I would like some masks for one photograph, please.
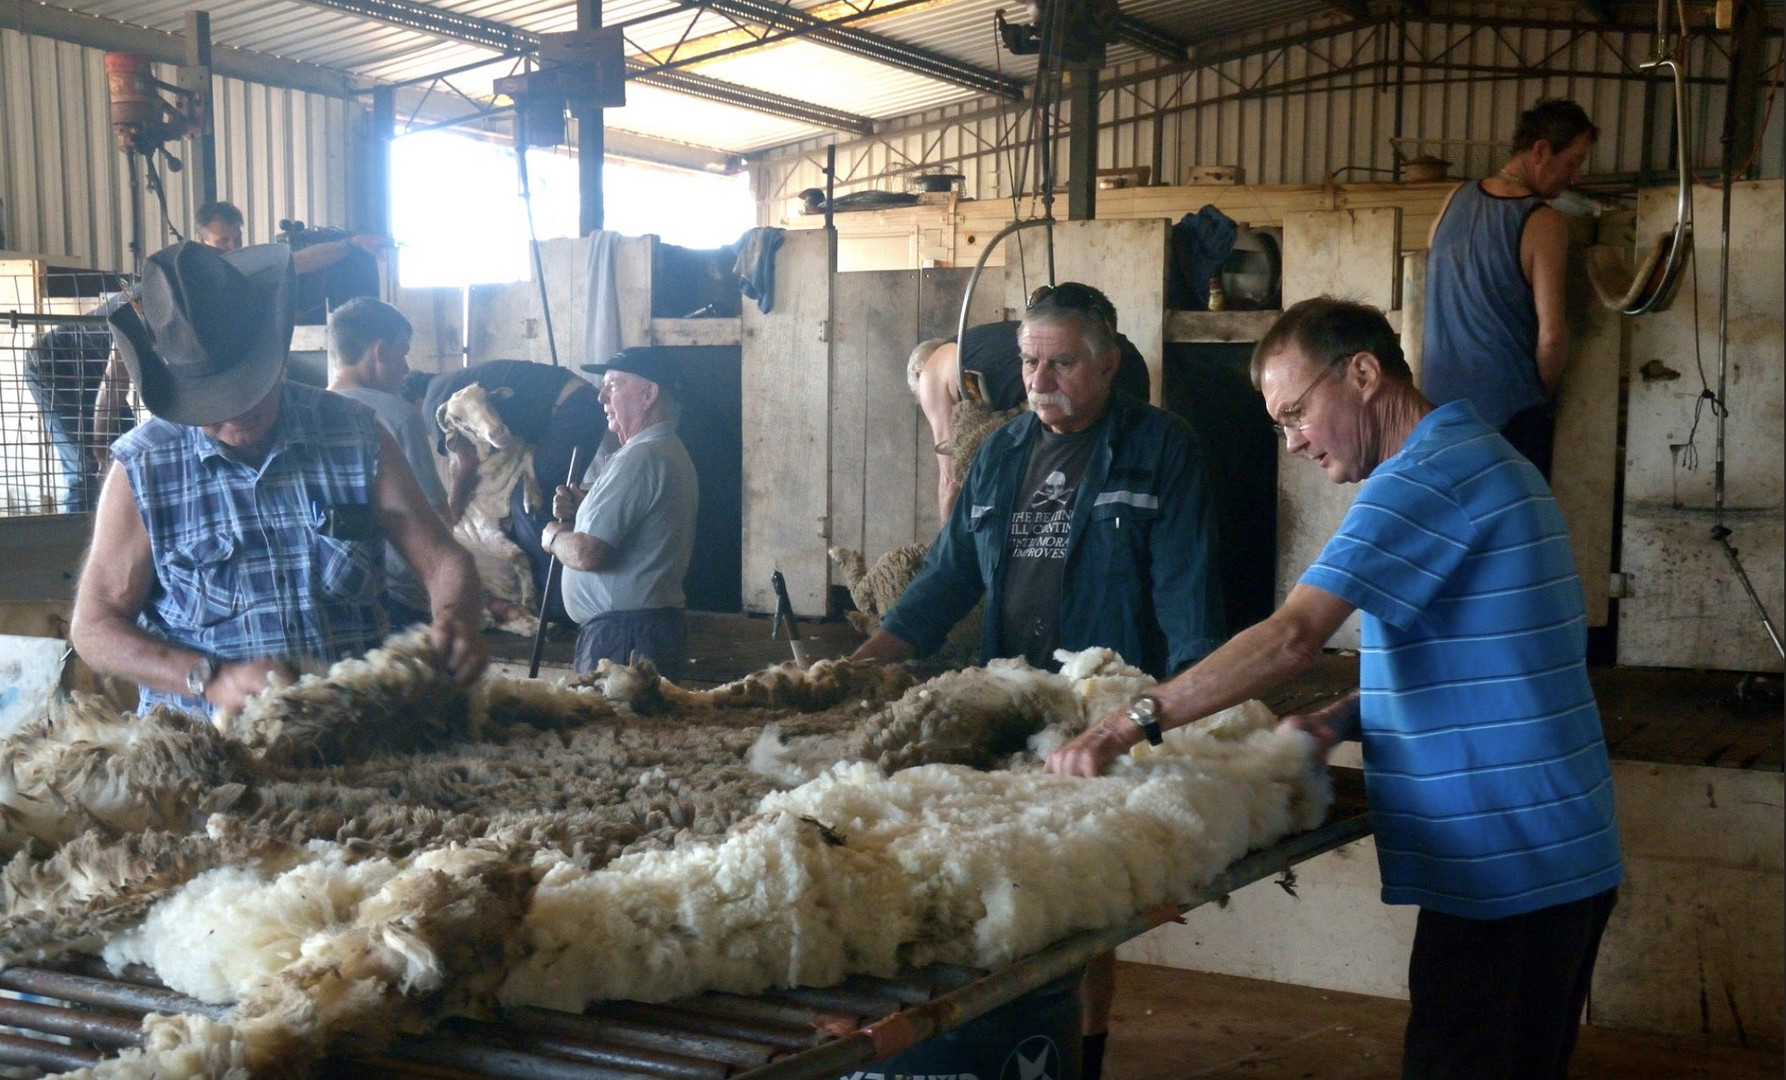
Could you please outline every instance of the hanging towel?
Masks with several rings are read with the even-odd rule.
[[[744,297],[757,300],[760,311],[765,314],[771,311],[773,304],[774,254],[783,242],[783,230],[775,227],[758,227],[746,231],[736,245],[739,252],[734,270],[741,279],[740,290]]]
[[[589,236],[583,363],[604,363],[621,350],[622,346],[616,265],[617,246],[621,233],[603,229]],[[599,376],[591,380],[599,383]]]

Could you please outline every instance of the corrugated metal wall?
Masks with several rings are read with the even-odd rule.
[[[76,257],[92,267],[129,270],[130,196],[125,158],[116,148],[109,121],[102,51],[0,29],[0,224],[6,249]],[[280,218],[296,218],[311,225],[354,225],[354,150],[365,127],[365,108],[358,102],[222,78],[215,78],[218,194],[243,208],[250,244],[273,241]],[[182,234],[190,234],[189,174],[164,171],[169,215]],[[145,193],[145,233],[150,251],[171,242],[152,194]],[[172,67],[157,66],[157,78],[172,84],[178,75]],[[185,155],[183,144],[169,144],[176,157]]]
[[[1100,106],[1100,168],[1152,167],[1161,183],[1181,183],[1194,165],[1239,165],[1247,184],[1319,183],[1342,168],[1341,180],[1387,179],[1396,162],[1391,137],[1440,141],[1426,146],[1478,176],[1499,166],[1517,113],[1542,96],[1565,96],[1581,101],[1603,131],[1588,168],[1598,174],[1632,174],[1672,169],[1672,108],[1666,82],[1635,77],[1637,65],[1651,54],[1653,35],[1608,31],[1579,33],[1551,28],[1425,22],[1326,32],[1315,22],[1283,27],[1245,41],[1263,50],[1162,77],[1150,62],[1105,71]],[[967,196],[1009,197],[1017,146],[1032,128],[1029,116],[981,99],[896,120],[872,139],[815,139],[770,153],[756,164],[758,191],[771,218],[802,188],[821,187],[824,146],[837,142],[839,193],[866,188],[905,191],[903,177],[925,169],[961,172]],[[1719,156],[1727,64],[1724,36],[1692,39],[1688,53],[1689,86],[1689,136],[1700,172],[1715,171]],[[1781,176],[1784,109],[1773,111],[1758,162],[1763,177]],[[1765,42],[1767,64],[1779,60],[1780,38]],[[1064,142],[1058,161],[1065,176]]]

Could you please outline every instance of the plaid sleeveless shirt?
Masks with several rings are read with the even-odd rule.
[[[382,534],[342,538],[326,523],[345,509],[352,520],[369,522],[379,450],[376,422],[370,409],[345,398],[296,383],[285,382],[272,448],[258,467],[241,462],[201,430],[157,418],[119,439],[112,451],[128,477],[149,538],[156,580],[137,622],[147,633],[224,661],[272,657],[300,670],[355,655],[377,646],[388,633],[388,621],[378,600],[385,589]],[[160,701],[207,715],[210,710],[202,699],[141,687],[139,712]]]

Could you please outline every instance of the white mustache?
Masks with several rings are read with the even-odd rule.
[[[1028,396],[1028,402],[1032,411],[1044,406],[1051,406],[1061,410],[1069,417],[1074,415],[1074,408],[1067,396],[1060,392],[1046,393],[1030,392]]]

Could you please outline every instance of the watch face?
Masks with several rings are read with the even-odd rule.
[[[193,696],[203,696],[205,688],[214,673],[214,666],[210,658],[206,657],[196,662],[187,674],[187,691]]]

